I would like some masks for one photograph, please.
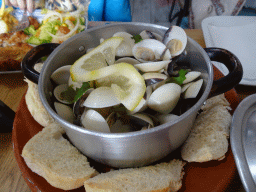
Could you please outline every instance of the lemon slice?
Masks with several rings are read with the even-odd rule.
[[[7,33],[8,31],[8,26],[5,21],[1,20],[0,21],[0,34],[3,33]]]
[[[77,60],[72,66],[70,70],[70,74],[73,81],[80,81],[85,82],[87,81],[83,80],[81,76],[84,76],[87,72],[98,69],[114,64],[115,58],[116,48],[120,45],[124,38],[120,37],[113,37],[106,40],[98,46]]]
[[[146,90],[146,87],[144,79],[138,71],[130,64],[124,63],[116,64],[88,72],[83,75],[79,80],[84,81],[88,81],[97,80],[97,86],[104,87],[111,87],[114,93],[117,98],[127,109],[131,111],[135,109],[140,102],[143,97]]]

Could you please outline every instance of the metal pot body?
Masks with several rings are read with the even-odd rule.
[[[74,36],[57,47],[50,55],[46,61],[39,78],[39,92],[41,100],[46,109],[55,120],[64,128],[69,139],[80,151],[88,157],[93,159],[101,163],[116,167],[136,167],[146,165],[161,159],[169,154],[174,150],[181,146],[188,136],[198,111],[210,94],[213,82],[213,69],[209,57],[202,47],[189,37],[186,49],[187,53],[184,62],[190,63],[192,70],[201,71],[203,80],[203,94],[195,105],[183,114],[177,119],[173,121],[148,130],[139,131],[127,133],[101,133],[90,131],[70,123],[64,120],[58,116],[52,106],[53,106],[51,99],[52,86],[50,78],[51,74],[58,68],[65,65],[71,65],[79,58],[86,53],[86,49],[94,47],[100,44],[100,38],[106,39],[112,36],[115,32],[124,31],[134,35],[139,33],[144,30],[148,30],[163,35],[168,28],[156,25],[139,23],[117,23],[87,30]]]

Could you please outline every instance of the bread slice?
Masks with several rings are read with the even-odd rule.
[[[188,138],[183,145],[181,149],[181,155],[183,159],[189,162],[206,162],[212,160],[220,160],[224,158],[226,153],[228,149],[228,144],[229,130],[231,123],[232,117],[229,112],[227,106],[219,105],[215,105],[200,114],[195,121],[190,134]]]
[[[64,129],[60,125],[56,123],[52,123],[37,134],[28,141],[24,147],[22,152],[22,156],[28,166],[32,171],[45,178],[49,184],[57,188],[65,190],[69,190],[78,188],[83,186],[84,181],[96,175],[97,171],[90,166],[88,161],[86,157],[79,152],[75,147],[70,144],[68,140],[64,139],[62,135],[64,133]]]
[[[173,160],[168,163],[161,163],[153,166],[149,166],[137,168],[132,168],[116,170],[101,174],[85,181],[84,185],[86,192],[162,192],[173,191],[171,192],[177,191],[181,188],[182,184],[182,179],[184,174],[183,167],[185,163],[179,160]]]
[[[224,94],[220,94],[220,95],[215,96],[208,99],[206,101],[205,105],[204,105],[200,108],[204,111],[208,110],[217,105],[228,106],[230,106],[230,104],[225,97],[225,95]]]
[[[43,105],[40,99],[38,89],[38,85],[27,79],[24,80],[28,83],[28,89],[25,96],[26,105],[32,116],[41,126],[45,127],[49,125],[54,122],[54,120],[51,116],[46,110]]]

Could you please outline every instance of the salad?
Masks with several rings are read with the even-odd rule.
[[[45,43],[61,43],[63,42],[72,36],[82,31],[86,28],[87,24],[87,21],[85,17],[85,11],[83,7],[79,7],[76,11],[72,12],[65,12],[57,10],[53,11],[52,10],[44,9],[42,10],[42,14],[46,14],[45,15],[39,28],[37,29],[32,25],[25,29],[24,32],[29,35],[31,35],[29,39],[28,37],[27,43],[35,45],[39,45]]]

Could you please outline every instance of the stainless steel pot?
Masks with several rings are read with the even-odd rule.
[[[161,159],[183,144],[188,136],[198,111],[205,101],[210,95],[216,95],[224,92],[232,88],[239,83],[242,78],[242,68],[238,59],[231,53],[225,50],[216,48],[204,49],[189,37],[186,49],[188,54],[183,61],[190,63],[192,70],[202,71],[203,85],[203,93],[195,105],[183,114],[177,119],[173,121],[148,130],[125,133],[100,133],[87,130],[66,121],[58,116],[52,106],[50,93],[52,88],[50,77],[53,72],[58,68],[64,65],[71,65],[80,57],[85,54],[87,48],[96,47],[99,43],[100,38],[106,39],[112,36],[115,32],[124,31],[135,35],[144,30],[148,30],[163,35],[167,29],[166,27],[151,24],[137,23],[119,23],[99,27],[87,30],[72,37],[60,45],[56,44],[45,44],[36,47],[27,54],[22,62],[22,70],[25,76],[39,85],[39,92],[41,100],[46,109],[54,119],[64,127],[67,135],[71,142],[83,153],[87,156],[99,162],[115,167],[133,167],[146,165]],[[213,81],[213,69],[210,58],[216,61],[225,63],[230,72],[227,76],[217,81]],[[33,66],[40,57],[49,55],[40,74],[36,73]]]

